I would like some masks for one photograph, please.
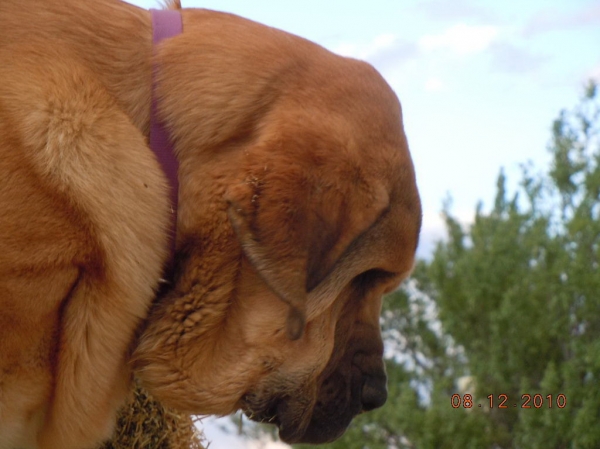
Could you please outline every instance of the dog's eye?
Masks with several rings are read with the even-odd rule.
[[[389,280],[395,276],[395,274],[381,269],[371,269],[355,277],[352,282],[355,287],[368,289],[382,282]]]

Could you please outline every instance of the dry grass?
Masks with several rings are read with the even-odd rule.
[[[117,425],[113,438],[104,444],[100,449],[205,449],[203,436],[195,426],[195,419],[187,415],[183,415],[164,407],[137,385],[132,399],[119,413]]]

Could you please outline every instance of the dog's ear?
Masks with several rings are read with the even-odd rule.
[[[352,242],[374,223],[388,205],[389,197],[383,187],[371,190],[367,196],[355,192],[352,196],[340,189],[306,187],[306,183],[287,182],[277,182],[261,185],[259,189],[251,182],[242,183],[230,189],[227,195],[229,219],[246,256],[257,272],[276,295],[290,306],[287,321],[287,336],[294,341],[302,336],[305,325],[308,294],[325,279]]]

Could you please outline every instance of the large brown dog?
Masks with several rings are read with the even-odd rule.
[[[115,413],[129,392],[132,366],[146,387],[166,404],[196,414],[227,414],[241,408],[254,419],[276,422],[285,441],[319,443],[339,437],[355,414],[383,405],[387,395],[378,320],[382,294],[396,287],[411,270],[420,224],[420,205],[397,98],[377,72],[366,63],[339,57],[308,41],[231,15],[203,10],[182,10],[184,32],[158,46],[160,111],[174,140],[180,165],[176,271],[171,288],[150,309],[166,258],[169,215],[166,180],[147,143],[151,90],[152,33],[149,12],[115,0],[0,0],[0,448],[89,448],[110,435]]]

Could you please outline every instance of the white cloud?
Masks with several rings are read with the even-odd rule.
[[[291,449],[290,446],[281,442],[271,441],[266,440],[262,441],[248,441],[248,449]]]
[[[247,442],[242,436],[238,435],[237,430],[235,426],[229,417],[219,418],[209,417],[202,420],[197,426],[203,433],[211,447],[216,448],[241,449],[248,449]]]
[[[598,83],[600,83],[600,65],[598,65],[592,69],[588,74],[587,79],[591,79]]]
[[[420,48],[425,51],[448,50],[462,56],[481,52],[487,48],[492,43],[499,33],[498,27],[492,26],[471,26],[464,24],[458,24],[448,29],[444,32],[440,34],[423,36],[419,41]]]
[[[425,83],[424,87],[425,91],[430,92],[434,92],[442,90],[443,86],[443,82],[438,78],[434,77],[428,79]]]
[[[508,42],[493,42],[489,48],[492,59],[492,67],[499,71],[511,73],[529,73],[534,72],[541,68],[548,59],[545,55],[535,53],[523,47],[518,46]]]
[[[455,0],[451,2],[444,0],[429,0],[425,1],[421,1],[415,6],[415,10],[423,12],[430,18],[444,20],[456,20],[460,19],[471,18],[488,23],[498,19],[488,8],[482,6],[475,0]]]
[[[393,45],[397,38],[392,34],[385,34],[377,36],[369,42],[361,44],[349,43],[343,43],[339,44],[332,49],[335,52],[344,56],[352,57],[365,60],[372,56],[393,46]]]
[[[587,6],[579,10],[567,12],[549,8],[537,12],[525,28],[524,33],[526,36],[535,34],[572,29],[580,29],[586,26],[596,26],[600,25],[600,4],[596,3],[592,3]]]
[[[246,438],[239,434],[239,430],[229,417],[215,418],[217,417],[207,417],[197,424],[197,427],[204,433],[210,448],[221,449],[291,449],[291,446],[278,441],[272,441],[267,437],[258,440]]]
[[[437,242],[442,241],[447,241],[448,236],[445,217],[439,210],[425,209],[423,212],[423,222],[417,250],[417,257],[423,259],[428,260],[432,258]],[[474,209],[463,209],[459,210],[450,206],[450,215],[465,229],[469,228],[474,223],[475,215]]]
[[[348,57],[358,58],[361,51],[358,45],[351,43],[340,43],[330,49],[330,50],[340,55]]]
[[[397,37],[393,34],[387,33],[389,34],[385,34],[377,36],[373,39],[373,46],[375,49],[379,49],[389,47],[394,44],[394,43],[397,39]]]
[[[384,70],[389,67],[395,67],[417,56],[418,52],[415,44],[401,39],[397,36],[393,34],[384,34],[374,37],[371,41],[364,43],[341,43],[332,47],[331,50],[341,55],[368,61],[380,70]]]
[[[425,210],[423,216],[423,222],[417,250],[417,257],[424,259],[430,259],[432,256],[436,245],[438,241],[445,239],[446,235],[446,230],[445,223],[441,215],[438,211],[433,212]]]

